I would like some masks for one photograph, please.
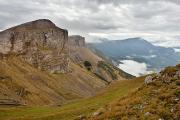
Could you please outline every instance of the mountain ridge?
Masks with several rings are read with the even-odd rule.
[[[85,38],[78,35],[70,42],[70,37],[67,30],[59,28],[53,23],[49,20],[45,19],[41,19],[19,25],[0,32],[0,87],[1,85],[0,92],[0,101],[1,105],[25,105],[29,106],[40,105],[58,106],[74,100],[90,97],[95,95],[97,91],[106,87],[107,85],[116,80],[128,79],[128,77],[124,76],[110,64],[106,64],[106,62],[102,62],[103,60],[89,50],[85,45]],[[98,64],[105,65],[100,67],[99,68]],[[87,61],[90,66],[86,66]],[[112,69],[108,72],[107,68]]]
[[[110,40],[102,42],[96,43],[91,43],[89,44],[91,49],[96,49],[100,51],[111,60],[116,62],[117,65],[119,62],[119,60],[133,60],[142,63],[146,63],[148,67],[149,70],[158,70],[158,71],[165,67],[169,65],[173,65],[177,64],[179,59],[180,59],[180,55],[176,54],[173,48],[167,48],[153,45],[153,44],[141,38],[128,38],[130,39],[120,40]]]

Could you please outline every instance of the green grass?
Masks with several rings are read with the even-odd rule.
[[[24,107],[16,107],[0,108],[0,120],[71,120],[75,118],[80,115],[89,115],[95,111],[99,108],[105,105],[126,95],[131,91],[132,91],[141,85],[142,85],[143,81],[143,77],[133,80],[125,81],[117,81],[113,83],[104,90],[100,92],[95,96],[90,98],[80,100],[69,103],[59,107],[42,106]]]

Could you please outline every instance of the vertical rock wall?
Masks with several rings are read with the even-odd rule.
[[[30,64],[37,68],[51,72],[59,72],[63,73],[68,71],[68,55],[69,51],[68,46],[68,34],[67,30],[62,29],[55,26],[55,24],[50,21],[45,19],[40,19],[42,20],[38,20],[27,23],[8,29],[4,31],[0,32],[0,58],[2,58],[6,57],[10,55],[17,55],[21,57]]]
[[[69,36],[69,44],[72,46],[84,47],[85,45],[85,38],[79,35],[71,35],[73,36]]]

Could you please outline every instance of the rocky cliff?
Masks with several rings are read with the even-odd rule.
[[[58,27],[53,23],[49,20],[43,19],[34,21],[19,25],[1,32],[0,33],[0,105],[46,105],[57,105],[62,104],[68,101],[92,96],[100,89],[106,86],[104,81],[101,80],[92,73],[87,74],[87,70],[81,67],[74,62],[69,59],[70,54],[68,40],[68,34],[67,30],[62,29]],[[67,74],[60,74],[65,73]]]
[[[0,58],[6,58],[7,56],[14,55],[18,55],[22,58],[27,62],[37,68],[51,72],[63,72],[63,73],[68,71],[68,44],[67,46],[68,40],[68,31],[57,27],[55,24],[48,20],[44,19],[40,19],[40,20],[33,21],[8,29],[2,32],[0,32]]]
[[[83,37],[79,35],[71,35],[73,36],[69,36],[69,43],[71,46],[75,46],[84,47],[85,45],[85,37]]]
[[[115,75],[116,80],[124,79],[124,77],[122,78],[115,69],[111,67],[107,64],[101,64],[99,68],[98,62],[103,60],[95,54],[90,51],[85,45],[85,38],[80,36],[72,36],[68,38],[68,33],[67,31],[57,27],[55,24],[48,20],[42,19],[23,24],[0,32],[0,99],[0,105],[60,105],[70,101],[95,95],[97,91],[105,87],[109,81],[111,82]],[[85,63],[85,61],[89,61],[91,65],[92,70],[87,70]],[[100,76],[108,76],[105,78]],[[98,74],[97,74],[96,69],[98,69]],[[61,73],[67,73],[65,74],[59,74]],[[107,69],[112,68],[109,70]]]

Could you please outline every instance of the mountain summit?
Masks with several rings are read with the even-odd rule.
[[[8,56],[13,54],[16,55],[20,55],[24,60],[32,65],[37,68],[51,72],[67,72],[68,70],[68,45],[67,47],[68,41],[68,34],[67,30],[61,29],[49,20],[44,19],[40,19],[40,20],[33,21],[8,29],[2,32],[0,32],[0,51],[1,57],[3,57]]]
[[[180,58],[180,55],[176,53],[175,52],[173,48],[166,48],[164,47],[156,46],[152,44],[146,40],[142,38],[137,37],[135,38],[130,38],[122,40],[109,40],[103,41],[99,43],[91,43],[90,46],[93,50],[99,53],[100,52],[106,56],[108,57],[108,59],[115,61],[119,64],[119,61],[124,60],[133,60],[142,63],[146,63],[148,67],[148,70],[160,70],[165,67],[170,65],[174,65],[178,63]]]

